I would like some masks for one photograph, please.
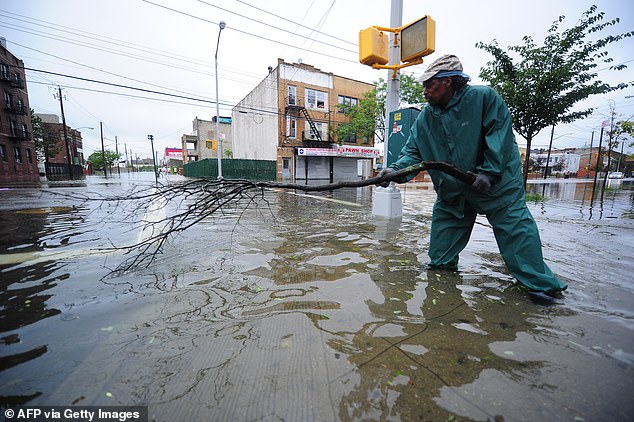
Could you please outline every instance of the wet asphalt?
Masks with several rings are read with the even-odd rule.
[[[147,405],[151,421],[347,421],[380,420],[630,421],[634,419],[634,276],[634,192],[631,181],[610,182],[605,191],[580,180],[552,180],[529,184],[528,191],[545,197],[527,202],[539,228],[547,264],[570,285],[563,299],[554,300],[529,294],[507,273],[486,218],[479,217],[457,273],[426,270],[432,204],[436,195],[427,183],[402,185],[403,217],[394,221],[372,216],[373,188],[348,189],[311,195],[287,191],[266,191],[258,201],[231,207],[170,238],[149,266],[114,275],[111,271],[134,253],[115,248],[136,243],[149,229],[140,225],[177,212],[186,202],[145,210],[135,201],[85,201],[78,195],[127,196],[133,186],[150,186],[154,178],[146,173],[107,178],[93,177],[77,186],[0,190],[0,396],[4,405]],[[185,179],[172,175],[161,182],[179,184]]]

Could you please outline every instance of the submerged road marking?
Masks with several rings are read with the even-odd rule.
[[[351,206],[360,207],[364,207],[365,205],[354,202],[352,202],[325,197],[313,195],[302,193],[298,193],[289,191],[285,191],[286,193],[297,196],[304,197],[330,202],[342,204]]]

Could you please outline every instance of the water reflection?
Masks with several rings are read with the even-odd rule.
[[[632,182],[618,179],[607,179],[605,186],[602,180],[598,180],[596,185],[591,181],[568,179],[529,183],[526,190],[527,194],[539,194],[543,199],[536,201],[528,201],[529,205],[534,204],[539,205],[541,214],[545,214],[554,212],[560,214],[567,209],[571,211],[567,216],[573,218],[580,218],[590,220],[598,220],[608,218],[631,218],[634,208],[634,191]]]
[[[2,267],[2,275],[11,274],[9,289],[34,288],[20,300],[41,296],[37,318],[55,309],[63,314],[30,320],[27,310],[19,309],[14,328],[2,337],[3,356],[12,356],[14,365],[3,370],[0,394],[7,401],[35,404],[147,404],[157,420],[449,420],[459,418],[479,420],[545,420],[547,411],[564,419],[611,415],[603,409],[626,402],[630,377],[613,375],[617,371],[627,374],[631,366],[627,337],[631,312],[619,311],[602,299],[583,306],[532,302],[523,290],[513,287],[499,255],[490,251],[495,239],[474,239],[460,274],[424,270],[433,192],[405,191],[407,215],[399,225],[369,216],[371,195],[365,190],[308,195],[269,191],[258,208],[230,211],[172,239],[152,267],[101,280],[103,273],[93,274],[104,261],[81,256]],[[27,215],[41,221],[18,241],[23,250],[42,248],[42,238],[62,251],[76,245],[90,226],[72,215],[99,220],[112,210],[77,211],[65,220],[52,214],[0,213],[6,226]],[[572,199],[573,206],[552,207],[559,199],[545,200],[545,213],[575,214],[585,199]],[[608,283],[586,272],[589,285],[605,294]],[[600,371],[611,385],[596,389],[587,381]],[[579,409],[588,396],[598,397],[610,405]],[[563,250],[560,259],[571,262],[575,250]],[[615,194],[614,204],[624,203],[620,191]],[[114,231],[123,240],[124,226]],[[583,295],[577,283],[572,294]],[[9,301],[9,293],[2,292],[0,299]],[[552,380],[563,374],[568,377],[563,381]],[[626,297],[620,306],[629,310]],[[55,235],[43,234],[56,227]]]
[[[513,377],[515,383],[522,383],[522,375],[543,368],[544,362],[516,358],[511,350],[492,350],[491,343],[502,341],[512,342],[521,333],[529,333],[538,329],[527,319],[540,306],[526,300],[525,292],[486,276],[463,279],[459,274],[442,272],[422,272],[414,244],[406,243],[399,227],[361,221],[352,235],[336,223],[337,212],[342,213],[341,207],[330,210],[326,204],[318,212],[325,218],[317,231],[312,224],[280,224],[275,232],[280,238],[267,267],[261,267],[248,273],[273,282],[267,296],[280,303],[265,301],[241,316],[270,318],[273,314],[303,314],[321,334],[331,351],[324,352],[338,360],[345,358],[348,364],[344,366],[327,362],[328,388],[332,397],[340,396],[337,413],[338,420],[385,420],[396,417],[406,420],[443,420],[453,413],[476,419],[497,417],[485,402],[459,392],[458,387],[474,382],[483,371],[495,371]],[[306,198],[293,200],[293,209],[312,209]],[[291,222],[297,215],[289,210],[284,219]],[[554,309],[552,314],[565,315],[571,313]],[[295,333],[293,342],[305,341]]]
[[[49,346],[35,335],[25,335],[21,329],[62,313],[59,308],[51,307],[48,303],[53,294],[52,290],[61,282],[69,277],[68,273],[63,271],[64,264],[54,260],[49,261],[45,260],[33,265],[25,265],[10,263],[0,263],[0,332],[3,336],[1,340],[3,345],[0,366],[5,382],[10,382],[13,377],[18,376],[20,371],[8,373],[8,370],[40,357],[47,353]],[[73,230],[68,228],[73,226],[77,217],[73,208],[63,207],[47,207],[0,211],[0,238],[4,239],[0,246],[0,255],[7,257],[17,253],[24,256],[35,254],[44,250],[67,245]],[[31,390],[20,395],[10,395],[3,398],[6,403],[23,404],[42,393]]]

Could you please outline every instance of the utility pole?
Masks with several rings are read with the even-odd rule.
[[[400,70],[394,70],[388,69],[386,100],[386,108],[385,123],[383,168],[387,168],[388,148],[388,140],[390,129],[388,125],[390,113],[398,109],[400,97]],[[402,26],[402,22],[403,0],[391,0],[390,28],[397,28]],[[400,43],[395,43],[394,38],[397,34],[391,32],[389,44],[389,65],[396,65],[400,64]]]
[[[624,145],[624,141],[622,141],[621,144],[621,150],[619,158],[617,165],[617,167],[616,171],[619,172],[620,170],[621,158],[622,160],[623,155]]]
[[[126,169],[126,173],[129,172],[128,169],[128,158],[127,145],[128,144],[124,143],[125,161]]]
[[[100,122],[100,131],[101,137],[102,157],[102,162],[104,173],[104,177],[107,178],[106,164],[105,153],[104,143],[103,132],[103,126],[101,120]]]
[[[155,152],[153,142],[153,135],[148,135],[148,139],[151,141],[152,153],[152,157],[154,166],[154,170],[155,178],[156,183],[158,183],[158,178],[156,162],[155,157]]]
[[[402,214],[402,198],[399,190],[394,182],[390,182],[390,185],[386,188],[377,188],[374,195],[372,215],[378,215],[390,218],[400,217]],[[383,169],[387,168],[389,153],[389,136],[390,130],[388,122],[389,122],[390,113],[397,110],[400,102],[400,72],[398,68],[388,69],[386,100],[384,142]],[[388,58],[388,62],[390,66],[399,66],[401,63],[401,43],[397,41],[401,34],[400,33],[391,32],[389,43]],[[403,0],[391,0],[390,15],[390,28],[400,28],[402,25]]]
[[[608,174],[610,171],[611,159],[612,143],[615,129],[614,124],[614,115],[615,115],[613,107],[611,107],[611,115],[609,132],[608,149],[608,155],[607,168],[604,176],[603,183],[603,188],[604,190],[607,180]]]
[[[590,168],[591,170],[592,152],[593,142],[594,134],[594,130],[592,131],[590,147],[589,158],[587,168],[586,178],[589,178]]]
[[[63,101],[61,87],[58,86],[58,93],[60,105],[62,119],[64,139],[65,144],[65,148],[67,159],[68,171],[69,179],[73,181],[72,168],[72,164],[70,151],[68,139],[67,130],[64,111],[63,106]]]
[[[548,175],[548,170],[551,153],[554,133],[555,125],[553,124],[551,131],[550,141],[547,156],[546,167],[545,165],[544,179],[547,179]]]
[[[602,124],[600,135],[599,144],[598,148],[597,159],[594,178],[593,185],[592,197],[591,202],[593,202],[595,195],[596,185],[597,181],[597,177],[599,170],[599,164],[601,159],[602,159],[601,155],[602,139],[604,131],[605,124]]]
[[[115,142],[117,158],[117,170],[119,176],[120,174],[120,170],[118,154],[118,139],[116,135],[115,137]]]

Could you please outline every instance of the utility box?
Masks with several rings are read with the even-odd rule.
[[[397,160],[403,147],[409,136],[411,128],[415,123],[417,117],[420,112],[419,109],[413,107],[404,109],[397,110],[390,113],[389,118],[388,148],[385,167],[389,166]]]

